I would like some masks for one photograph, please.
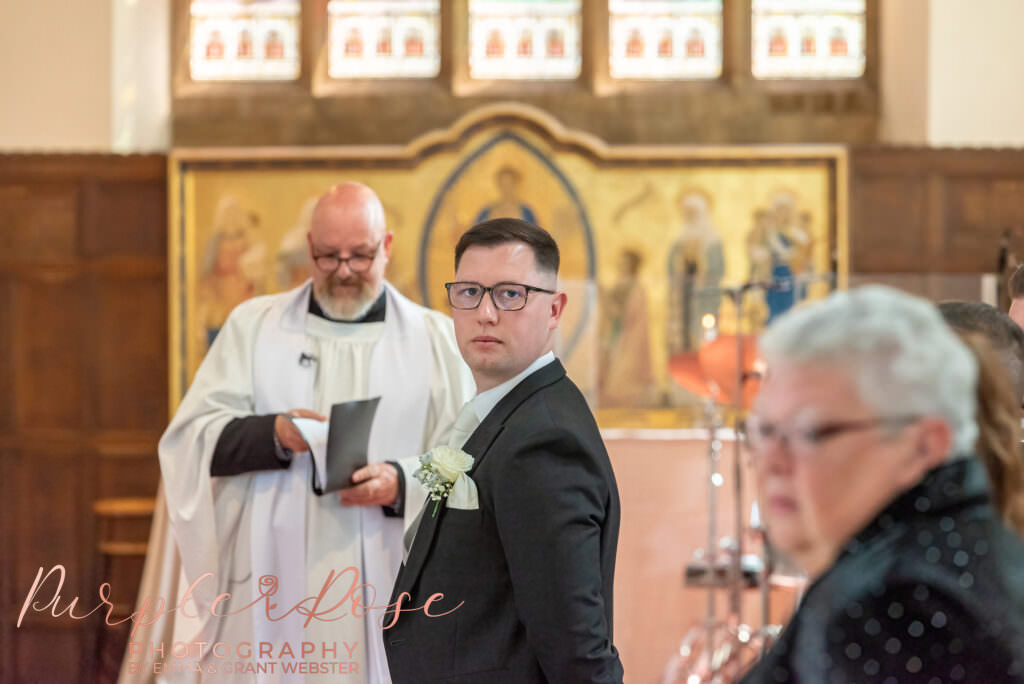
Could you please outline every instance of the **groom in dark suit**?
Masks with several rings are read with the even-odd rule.
[[[390,600],[406,609],[423,606],[434,593],[445,597],[425,610],[402,612],[383,634],[394,684],[442,681],[451,683],[622,682],[623,670],[612,640],[613,579],[619,523],[619,501],[614,474],[594,420],[582,396],[552,352],[555,333],[566,303],[566,294],[556,291],[559,252],[549,233],[520,219],[501,218],[480,223],[462,235],[455,252],[456,279],[447,286],[460,351],[473,373],[479,391],[456,422],[456,444],[474,458],[468,474],[479,492],[476,507],[460,508],[428,502],[418,525],[406,539],[412,543]],[[385,626],[396,616],[386,615]]]

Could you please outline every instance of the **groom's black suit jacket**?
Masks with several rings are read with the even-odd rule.
[[[612,638],[613,579],[619,524],[619,500],[613,471],[595,422],[582,396],[557,360],[529,375],[496,405],[462,448],[475,458],[470,475],[479,489],[479,510],[458,510],[441,505],[435,518],[429,500],[410,553],[397,578],[391,600],[393,604],[406,591],[411,597],[402,608],[421,607],[433,593],[444,593],[444,599],[428,607],[434,616],[463,604],[445,616],[428,618],[422,610],[403,613],[383,635],[394,684],[433,682],[558,682],[622,682],[623,672]]]

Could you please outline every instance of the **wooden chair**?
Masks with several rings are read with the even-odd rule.
[[[94,500],[92,507],[98,556],[95,566],[94,585],[97,589],[104,582],[111,582],[112,622],[125,618],[134,610],[134,601],[142,564],[146,555],[149,524],[153,515],[155,499],[151,497],[121,497]],[[94,681],[115,683],[118,678],[123,653],[130,630],[130,621],[113,628],[103,623],[104,615],[93,634],[93,642],[90,649],[89,668],[94,674]],[[139,573],[131,578],[137,583],[133,586],[119,586],[118,578],[112,577],[119,559],[139,560]],[[125,528],[134,527],[145,530],[143,539],[124,539]],[[125,600],[118,600],[127,596],[131,596]]]

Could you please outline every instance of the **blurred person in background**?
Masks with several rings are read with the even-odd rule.
[[[979,375],[977,395],[978,407],[977,421],[979,432],[976,454],[985,464],[988,473],[993,501],[1009,526],[1020,534],[1024,534],[1024,453],[1021,446],[1020,408],[1024,375],[1024,332],[1005,314],[983,302],[948,301],[937,305],[945,320],[961,337],[975,355],[979,365]]]

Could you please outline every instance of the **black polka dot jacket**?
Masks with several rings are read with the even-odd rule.
[[[969,458],[942,465],[892,503],[844,548],[834,565],[810,587],[795,615],[769,653],[741,680],[745,684],[798,682],[812,684],[859,682],[898,683],[1024,683],[1024,542],[1004,526],[989,500],[985,468],[976,458]]]

